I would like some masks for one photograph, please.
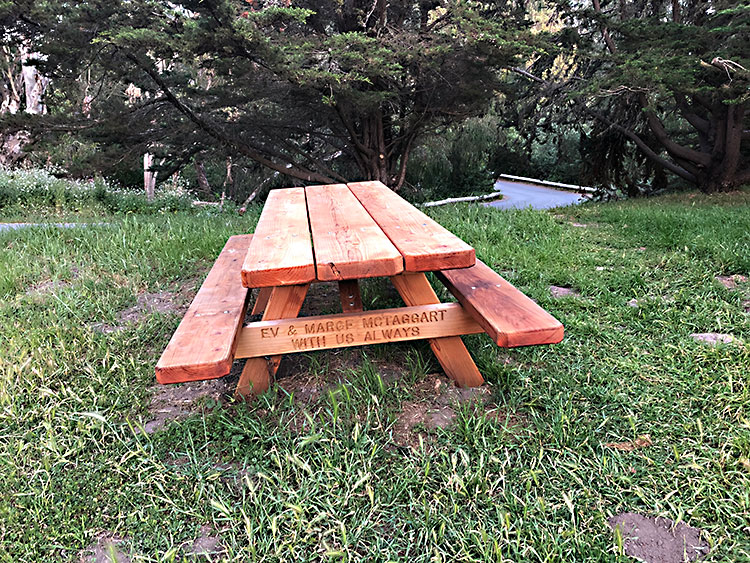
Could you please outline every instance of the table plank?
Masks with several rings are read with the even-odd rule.
[[[264,287],[294,285],[307,283],[315,279],[315,266],[311,243],[304,188],[274,189],[269,195],[260,218],[242,268],[242,284],[246,287]]]
[[[475,264],[475,252],[472,247],[417,209],[383,184],[377,181],[348,183],[349,188],[404,257],[404,269],[408,272],[418,272],[469,267]]]
[[[309,186],[305,189],[316,264],[317,278],[321,281],[342,280],[394,275],[403,271],[403,258],[401,254],[367,212],[347,186],[342,184],[319,186]]]

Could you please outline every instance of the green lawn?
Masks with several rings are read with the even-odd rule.
[[[277,390],[250,405],[206,399],[193,406],[193,413],[149,435],[141,431],[147,420],[155,383],[153,367],[180,318],[175,313],[146,313],[121,330],[101,331],[146,293],[187,297],[230,234],[252,231],[258,209],[243,217],[205,213],[92,217],[107,224],[78,229],[29,229],[0,234],[0,559],[9,561],[78,561],[85,549],[104,536],[118,538],[117,549],[136,561],[179,561],[202,533],[219,539],[227,561],[626,561],[606,520],[623,510],[667,517],[703,529],[712,547],[707,561],[750,560],[750,347],[749,282],[727,291],[714,276],[750,273],[750,192],[713,197],[682,195],[545,212],[510,211],[463,206],[431,210],[436,219],[477,248],[477,254],[564,323],[567,337],[557,346],[500,351],[485,336],[465,338],[490,388],[499,417],[489,417],[482,406],[455,406],[455,423],[445,428],[413,428],[414,448],[396,439],[403,408],[414,404],[437,369],[428,347],[399,345],[299,357],[286,372],[324,382],[319,396],[305,399]],[[691,332],[732,334],[739,342],[713,347],[693,341]],[[394,298],[384,283],[368,284],[364,299],[381,307]],[[653,445],[630,452],[604,447],[606,443],[630,441],[648,433]],[[551,298],[550,285],[574,288],[581,297]]]

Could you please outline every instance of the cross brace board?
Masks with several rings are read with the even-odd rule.
[[[235,358],[251,358],[272,355],[346,347],[482,333],[484,329],[457,303],[441,303],[427,305],[349,313],[255,322],[243,326],[238,339]]]

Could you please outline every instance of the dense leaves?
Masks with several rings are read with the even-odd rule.
[[[529,54],[524,10],[511,0],[479,3],[468,1],[320,2],[202,1],[138,1],[69,3],[60,1],[28,8],[24,15],[44,32],[32,34],[36,49],[46,54],[45,72],[52,76],[59,96],[58,118],[71,128],[71,118],[79,118],[78,127],[97,140],[128,137],[130,146],[156,153],[164,159],[162,167],[176,169],[207,151],[240,157],[304,182],[328,182],[359,178],[378,179],[398,189],[404,182],[409,154],[422,139],[446,126],[483,112],[499,84],[496,70],[514,63],[520,54]]]
[[[582,118],[593,123],[582,148],[588,153],[596,179],[625,183],[652,178],[664,182],[665,170],[706,191],[728,190],[750,181],[750,120],[747,111],[750,100],[750,3],[719,0],[626,1],[582,2],[563,0],[559,4],[568,25],[560,34],[566,55],[555,60],[539,58],[536,70],[551,69],[557,77],[554,88],[557,99],[564,97]],[[635,175],[627,168],[634,164],[638,167]]]

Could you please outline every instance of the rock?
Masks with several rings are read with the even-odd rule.
[[[739,284],[747,282],[749,280],[746,276],[739,274],[728,276],[715,276],[715,279],[724,286],[727,290],[732,290],[737,288]]]
[[[117,545],[125,540],[112,534],[106,533],[102,533],[97,538],[97,542],[85,549],[80,558],[81,563],[130,563],[130,558],[124,553],[118,549]]]
[[[730,344],[737,341],[734,336],[728,334],[714,333],[694,333],[689,336],[699,342],[705,343],[711,346],[716,346],[720,344]]]
[[[577,290],[567,287],[563,287],[551,285],[549,288],[552,297],[557,299],[565,297],[580,297],[581,295]]]

